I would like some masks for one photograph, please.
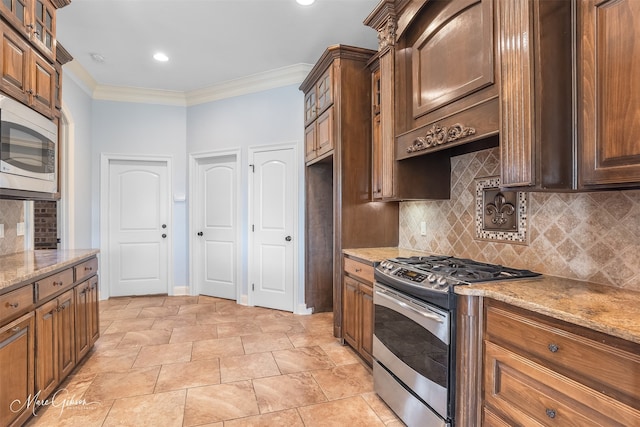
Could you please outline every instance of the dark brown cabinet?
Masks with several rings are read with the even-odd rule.
[[[500,118],[501,186],[527,190],[546,191],[571,190],[577,187],[574,159],[575,145],[572,93],[573,72],[572,21],[572,1],[541,1],[516,0],[495,2],[498,30],[497,44],[499,51],[500,89]]]
[[[640,28],[640,3],[634,0],[606,1],[585,0],[577,2],[578,54],[578,123],[580,147],[580,183],[583,188],[616,188],[640,185],[640,91],[637,85],[637,77],[640,73],[640,48],[638,28]]]
[[[483,357],[484,383],[483,425],[570,425],[591,426],[616,425],[637,425],[640,420],[640,394],[635,376],[629,374],[640,371],[640,347],[636,344],[608,336],[488,299],[485,310],[484,353]]]
[[[376,52],[366,49],[342,45],[328,47],[299,88],[305,95],[305,110],[307,158],[305,186],[305,219],[306,223],[305,250],[305,304],[316,312],[334,311],[334,334],[342,338],[342,248],[396,246],[398,241],[398,204],[382,204],[371,201],[371,77],[367,63]]]
[[[344,256],[343,296],[343,339],[370,365],[372,365],[374,308],[373,303],[373,266]]]
[[[96,276],[78,285],[74,289],[75,293],[76,323],[75,335],[76,351],[76,358],[79,360],[85,356],[91,348],[99,336],[98,301],[98,279]]]
[[[21,426],[31,414],[31,408],[24,404],[28,398],[34,396],[34,342],[35,330],[34,313],[32,311],[0,328],[0,409],[0,426]]]

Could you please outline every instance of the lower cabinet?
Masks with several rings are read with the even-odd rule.
[[[78,361],[87,354],[90,349],[99,337],[98,298],[98,278],[95,276],[90,279],[74,287],[75,299],[76,327],[75,329],[76,357]]]
[[[97,257],[92,257],[74,266],[39,279],[0,296],[0,427],[21,426],[32,414],[36,408],[34,400],[43,401],[50,397],[64,379],[89,351],[99,336],[98,295]]]
[[[39,398],[44,400],[55,390],[57,386],[71,371],[75,366],[76,358],[75,345],[75,307],[73,290],[70,290],[36,309],[36,390],[40,393]]]
[[[0,328],[0,409],[0,426],[20,426],[31,414],[31,409],[24,403],[34,395],[34,341],[35,329],[34,312],[32,311]]]
[[[640,390],[638,383],[640,368],[640,345],[572,325],[502,303],[486,300],[483,360],[483,426],[530,425],[621,426],[640,425]]]
[[[373,360],[372,352],[373,340],[373,322],[374,312],[372,283],[373,279],[373,267],[345,257],[343,283],[343,338],[350,346],[354,348],[367,363],[371,365]]]

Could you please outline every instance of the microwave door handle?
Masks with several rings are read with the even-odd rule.
[[[404,308],[408,309],[424,317],[439,323],[443,323],[443,319],[435,314],[430,313],[419,310],[410,305],[391,297],[384,293],[380,291],[376,290],[376,294],[389,300],[399,305]]]

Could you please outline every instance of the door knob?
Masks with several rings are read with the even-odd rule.
[[[162,224],[161,228],[162,227],[164,229],[168,226],[166,224]]]
[[[166,238],[167,236],[167,235],[163,233],[162,236],[162,238]]]
[[[201,231],[196,234],[199,236],[203,236],[203,232]]]
[[[291,241],[292,239],[292,237],[290,236],[286,236],[285,239],[287,241]]]

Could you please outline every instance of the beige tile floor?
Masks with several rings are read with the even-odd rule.
[[[367,426],[400,426],[404,425],[374,392],[371,372],[349,347],[340,345],[332,335],[332,314],[328,313],[301,316],[276,310],[238,305],[232,301],[208,297],[153,297],[119,298],[101,302],[100,311],[101,336],[91,353],[61,386],[54,399],[43,405],[27,425],[32,427],[71,426],[185,426],[229,427],[252,426]]]

